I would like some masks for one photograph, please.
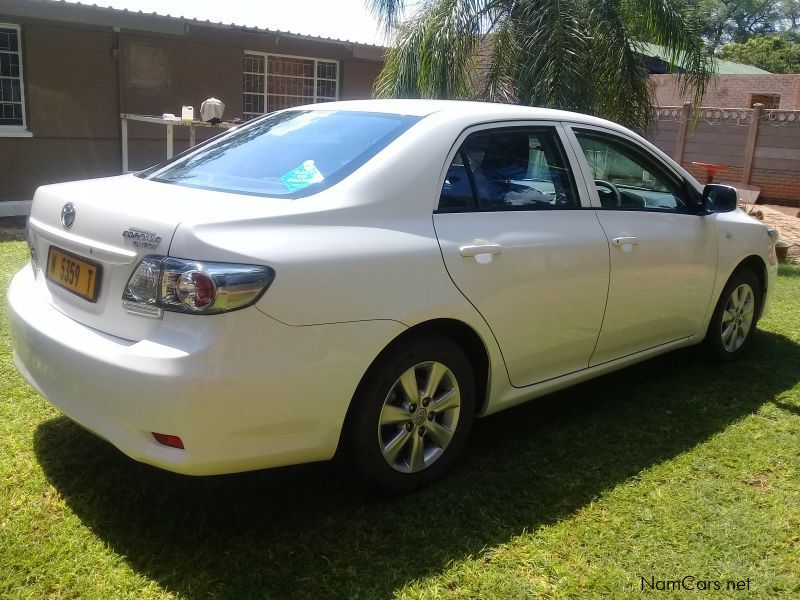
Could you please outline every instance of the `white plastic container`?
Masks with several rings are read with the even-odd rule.
[[[194,116],[193,107],[186,105],[182,105],[181,118],[183,120],[193,120]]]

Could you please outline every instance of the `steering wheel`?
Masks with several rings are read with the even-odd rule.
[[[622,197],[620,192],[618,188],[613,184],[607,181],[603,180],[596,179],[594,181],[599,193],[600,188],[604,188],[608,190],[614,196],[615,202],[614,206],[618,207],[622,206]],[[601,205],[603,204],[601,200]]]

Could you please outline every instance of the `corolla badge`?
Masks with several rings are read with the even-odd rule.
[[[76,215],[76,211],[73,203],[69,202],[62,207],[61,213],[61,223],[64,229],[70,229],[74,223]]]
[[[162,241],[162,237],[153,232],[151,232],[131,227],[121,233],[124,239],[131,242],[133,246],[154,249],[158,247]]]

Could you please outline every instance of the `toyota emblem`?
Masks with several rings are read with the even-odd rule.
[[[64,229],[70,229],[74,222],[75,221],[76,211],[73,203],[69,202],[63,206],[61,213],[61,223]]]

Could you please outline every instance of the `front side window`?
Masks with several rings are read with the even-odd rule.
[[[316,193],[340,181],[362,165],[418,121],[420,117],[379,113],[326,110],[294,110],[280,112],[260,119],[186,154],[167,164],[144,172],[140,176],[158,181],[192,187],[264,196],[296,198]]]
[[[338,62],[313,58],[292,57],[248,52],[244,54],[243,75],[243,97],[244,105],[243,114],[245,121],[261,114],[307,104],[334,101],[338,98]]]
[[[439,211],[456,210],[529,210],[580,207],[580,203],[569,168],[554,130],[550,128],[509,127],[500,129],[479,131],[469,135],[461,146],[448,170],[440,198]]]
[[[22,59],[19,26],[0,23],[0,134],[3,128],[22,128],[26,126],[25,120],[22,72]]]
[[[665,173],[664,169],[642,151],[621,139],[615,137],[586,130],[575,130],[576,136],[591,169],[602,208],[645,209],[654,209],[672,211],[684,211],[687,207],[680,183]]]

